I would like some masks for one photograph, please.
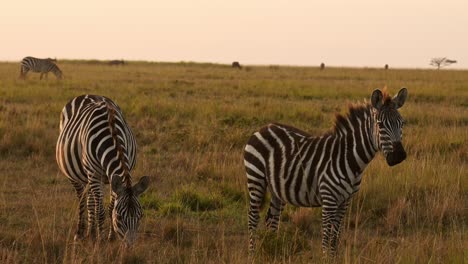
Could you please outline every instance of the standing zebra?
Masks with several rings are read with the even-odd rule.
[[[52,72],[56,77],[57,79],[61,79],[62,77],[62,72],[59,68],[55,63],[58,60],[49,58],[45,59],[41,59],[32,57],[25,57],[21,62],[20,79],[25,79],[26,78],[26,74],[30,71],[35,72],[40,72],[40,79],[42,80],[43,75],[45,74],[47,80],[47,76],[48,72]]]
[[[359,189],[363,171],[374,157],[377,151],[382,150],[388,164],[392,167],[406,159],[406,153],[401,142],[403,122],[398,110],[405,102],[407,95],[407,89],[403,87],[393,99],[385,91],[375,90],[371,97],[371,104],[365,104],[350,106],[348,116],[337,115],[333,131],[316,137],[296,128],[280,124],[270,124],[252,135],[244,149],[244,161],[247,177],[250,205],[248,214],[249,248],[251,252],[255,249],[255,230],[259,221],[259,210],[267,189],[271,192],[270,206],[266,218],[266,226],[277,231],[280,216],[283,206],[287,203],[302,207],[322,207],[322,249],[325,254],[335,256],[342,220],[351,198]]]
[[[60,124],[60,132],[56,148],[56,157],[59,168],[68,178],[74,187],[80,202],[78,229],[74,239],[83,239],[86,226],[84,218],[87,195],[88,224],[88,235],[94,238],[101,233],[105,215],[103,204],[103,198],[102,185],[111,183],[111,201],[109,205],[109,215],[112,222],[108,239],[113,239],[116,233],[128,244],[132,244],[136,238],[136,234],[140,220],[143,214],[138,198],[148,187],[148,176],[142,177],[138,183],[132,186],[132,178],[130,172],[134,168],[136,160],[136,142],[133,134],[127,124],[119,107],[108,98],[94,95],[82,95],[71,100],[62,110]]]

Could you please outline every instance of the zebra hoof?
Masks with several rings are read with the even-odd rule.
[[[116,237],[114,233],[110,233],[112,234],[109,234],[108,239],[108,241],[113,242],[111,241],[115,241]]]
[[[81,233],[76,233],[74,237],[74,241],[76,242],[78,241],[82,241],[84,239],[84,235]]]

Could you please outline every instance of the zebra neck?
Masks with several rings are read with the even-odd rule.
[[[113,106],[106,102],[107,108],[108,110],[109,126],[111,133],[111,135],[116,153],[116,158],[113,158],[118,165],[113,172],[111,172],[114,177],[116,173],[118,177],[123,177],[123,180],[128,188],[130,188],[132,183],[131,182],[130,172],[129,168],[128,159],[125,153],[124,147],[123,147],[118,135],[117,123],[116,118],[117,120],[117,112]]]
[[[346,161],[346,170],[349,177],[358,177],[357,182],[360,182],[360,175],[374,157],[378,149],[375,140],[375,131],[374,124],[376,123],[373,111],[371,106],[367,104],[368,105],[363,105],[350,107],[350,113],[345,117],[341,116],[337,116],[337,120],[335,124],[335,136],[338,138],[340,146],[346,146],[342,153]]]

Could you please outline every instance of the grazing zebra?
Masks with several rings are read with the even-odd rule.
[[[242,69],[242,67],[238,61],[234,61],[233,63],[232,61],[232,68]]]
[[[22,59],[21,63],[20,78],[24,79],[26,78],[26,74],[30,71],[35,72],[40,72],[40,79],[42,80],[43,75],[45,74],[47,80],[47,76],[48,72],[52,72],[56,77],[57,79],[61,79],[62,77],[62,72],[59,68],[55,63],[58,60],[49,58],[45,59],[41,59],[32,57],[26,57]]]
[[[316,137],[294,127],[273,123],[261,129],[250,137],[244,151],[244,163],[246,171],[250,203],[248,214],[249,242],[249,249],[252,253],[255,248],[255,230],[259,221],[259,210],[267,189],[271,192],[270,206],[266,218],[266,226],[277,231],[282,208],[286,203],[302,207],[322,207],[322,250],[331,256],[335,255],[342,220],[351,198],[359,189],[363,171],[380,149],[391,167],[405,160],[406,153],[401,142],[403,122],[398,110],[405,102],[407,95],[407,89],[403,87],[393,99],[385,91],[375,90],[372,94],[370,103],[350,106],[347,116],[337,115],[334,130]]]
[[[129,245],[135,241],[138,226],[143,213],[138,198],[148,187],[148,176],[142,177],[138,183],[132,186],[132,178],[130,172],[134,168],[136,160],[136,142],[133,134],[127,124],[119,107],[108,98],[94,95],[82,95],[71,100],[62,110],[60,124],[60,132],[56,148],[56,157],[59,168],[68,178],[74,187],[80,203],[78,229],[74,239],[83,239],[86,226],[84,215],[86,205],[88,210],[88,235],[94,238],[101,233],[105,215],[103,204],[103,198],[102,185],[111,183],[111,200],[109,206],[109,215],[112,222],[108,239],[113,239],[116,233]]]

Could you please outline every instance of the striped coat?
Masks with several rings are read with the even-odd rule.
[[[244,152],[244,158],[250,201],[249,212],[250,250],[254,251],[255,245],[254,232],[258,223],[260,206],[268,189],[271,194],[270,206],[267,213],[266,225],[275,230],[278,228],[279,218],[283,207],[286,203],[302,207],[322,207],[322,218],[323,232],[322,247],[324,252],[335,253],[342,220],[352,195],[359,190],[362,173],[378,151],[382,150],[390,166],[396,165],[407,157],[401,142],[402,120],[397,110],[404,104],[407,92],[405,88],[393,99],[379,90],[373,91],[371,104],[363,104],[350,107],[348,116],[337,115],[334,130],[319,136],[315,136],[293,127],[281,124],[273,123],[254,133],[247,143]]]
[[[30,71],[40,73],[40,78],[41,80],[45,74],[46,78],[48,73],[51,72],[55,75],[57,79],[61,79],[62,77],[62,72],[56,64],[55,65],[56,60],[54,59],[46,58],[48,59],[40,59],[32,57],[25,57],[21,62],[20,78],[25,79],[28,72]]]
[[[138,225],[143,213],[137,197],[148,187],[148,177],[142,177],[136,185],[132,186],[132,178],[130,173],[136,162],[136,140],[131,130],[125,120],[119,107],[112,101],[105,97],[93,95],[82,95],[71,100],[63,109],[60,122],[60,134],[57,142],[56,153],[56,158],[60,169],[68,178],[74,187],[80,202],[80,207],[78,229],[75,239],[83,238],[86,225],[84,220],[85,206],[88,210],[88,235],[95,237],[101,233],[105,215],[103,205],[102,185],[111,183],[111,200],[109,208],[109,213],[112,223],[109,237],[113,238],[115,232],[121,239],[130,244],[135,240]]]

